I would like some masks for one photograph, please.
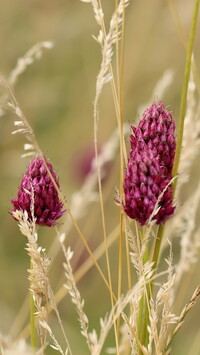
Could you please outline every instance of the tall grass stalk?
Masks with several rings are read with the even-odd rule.
[[[186,61],[184,75],[182,90],[179,120],[178,127],[177,144],[173,170],[172,172],[173,176],[176,176],[178,172],[179,164],[181,153],[183,135],[184,125],[185,116],[186,112],[187,102],[188,86],[190,75],[192,59],[192,55],[193,51],[197,24],[199,9],[200,0],[196,0],[194,6],[193,16],[191,26],[190,34],[187,51]],[[174,192],[177,184],[177,180],[176,179],[173,184]]]
[[[119,128],[120,144],[120,175],[119,173],[120,179],[120,195],[123,196],[124,167],[124,162],[123,143],[124,131],[123,133],[124,121],[124,109],[123,111],[124,101],[123,95],[124,89],[124,59],[125,37],[125,8],[123,8],[122,18],[121,41],[121,46],[119,46],[119,39],[117,36],[116,47],[116,72],[118,92],[119,110],[119,116],[120,115],[118,123]],[[124,224],[123,212],[123,208],[121,205],[119,212],[120,225],[119,236],[119,244],[118,267],[118,299],[120,298],[122,291],[122,279],[123,257],[123,247],[124,229],[125,231]],[[130,262],[128,244],[126,242],[127,273],[129,289],[131,288],[130,277]],[[118,318],[117,327],[117,335],[119,340],[120,332],[120,318]],[[118,6],[118,1],[116,0],[115,5],[116,11]],[[119,37],[119,31],[117,27],[116,32]],[[117,26],[119,26],[117,21]]]
[[[126,0],[122,0],[119,2],[115,0],[115,11],[111,19],[109,29],[107,34],[105,28],[103,12],[101,1],[96,2],[92,2],[94,10],[99,15],[95,17],[101,29],[101,38],[99,42],[101,46],[102,54],[102,58],[100,70],[96,82],[96,93],[94,103],[94,141],[95,153],[97,164],[98,184],[99,188],[100,204],[102,219],[103,233],[105,245],[105,250],[108,278],[110,289],[111,304],[114,308],[111,274],[109,257],[107,245],[107,240],[104,208],[101,181],[101,173],[99,168],[97,143],[98,139],[97,134],[98,129],[99,111],[98,106],[100,95],[105,84],[109,81],[111,81],[112,85],[114,100],[116,106],[116,110],[120,135],[120,142],[122,139],[122,127],[121,129],[122,111],[121,92],[119,92],[121,85],[118,69],[119,67],[119,51],[118,47],[120,26],[124,23],[124,11],[125,5],[129,2]],[[118,298],[121,293],[121,280],[122,258],[122,214],[120,211],[120,224],[119,255],[119,271],[118,278],[119,276],[118,289]],[[115,83],[111,61],[113,54],[113,44],[116,43],[117,73],[117,84]],[[116,347],[117,355],[119,352],[118,346],[119,330],[119,320],[117,326],[114,322],[114,327],[116,343]],[[121,179],[123,174],[123,168],[120,173]],[[123,166],[123,159],[121,159],[121,166]],[[122,39],[124,35],[122,27]]]

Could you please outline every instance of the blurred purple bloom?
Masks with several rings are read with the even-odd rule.
[[[71,170],[73,174],[73,179],[76,179],[77,181],[82,183],[85,179],[92,171],[92,163],[94,158],[95,160],[95,151],[93,146],[92,144],[87,146],[82,146],[80,149],[76,151],[72,158],[72,168]]]
[[[94,145],[90,144],[91,145],[83,146],[78,150],[76,152],[72,158],[72,167],[71,171],[73,174],[73,179],[78,181],[79,182],[83,183],[86,178],[91,174],[92,174],[97,171],[96,170],[96,161]],[[110,172],[112,167],[112,163],[111,160],[108,160],[103,163],[101,167],[101,181],[103,184],[106,180]],[[98,147],[98,154],[101,160],[102,155],[102,151],[103,145]]]
[[[34,191],[34,216],[36,219],[36,223],[40,225],[51,226],[55,225],[55,221],[61,217],[64,213],[63,206],[62,202],[59,199],[58,194],[53,184],[42,159],[37,157],[32,160],[27,169],[27,171],[24,175],[22,179],[21,185],[19,186],[18,195],[16,199],[12,199],[11,201],[13,205],[13,211],[20,210],[26,210],[31,219],[31,195],[27,191],[31,192]],[[59,183],[57,178],[54,172],[51,164],[45,160],[48,167],[59,189]]]
[[[153,211],[159,196],[160,196],[172,178],[172,170],[175,152],[176,144],[174,133],[175,129],[175,125],[170,112],[166,110],[164,105],[161,103],[157,105],[155,103],[143,113],[143,118],[137,127],[131,126],[133,132],[130,136],[131,149],[124,181],[125,204],[124,209],[129,217],[138,221],[141,225],[145,225]],[[175,207],[172,200],[172,189],[170,185],[164,193],[159,203],[160,208],[158,212],[153,218],[157,224],[161,224],[170,216],[174,213]]]

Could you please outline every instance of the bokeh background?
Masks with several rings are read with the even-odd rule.
[[[0,70],[7,79],[11,71],[16,65],[18,58],[22,57],[30,47],[41,41],[50,40],[54,42],[54,49],[44,50],[42,58],[31,65],[19,78],[14,91],[22,110],[32,126],[41,149],[51,161],[59,175],[62,191],[69,203],[73,192],[80,188],[84,178],[81,166],[85,158],[93,149],[93,103],[95,92],[95,83],[101,60],[101,53],[98,45],[91,36],[98,34],[98,28],[93,16],[92,7],[77,0],[0,0],[0,21],[1,25],[0,36]],[[126,123],[138,119],[138,108],[151,99],[154,87],[167,68],[173,71],[173,82],[163,98],[164,102],[173,112],[176,120],[178,116],[185,59],[185,50],[182,45],[167,1],[131,0],[126,12],[124,89],[124,116]],[[27,272],[29,261],[24,250],[25,240],[20,234],[16,223],[9,214],[11,207],[10,199],[16,196],[21,177],[29,161],[28,157],[22,160],[23,144],[27,142],[24,135],[10,135],[14,128],[15,114],[11,111],[0,117],[0,286],[0,331],[5,334],[9,334],[26,296],[28,287]],[[86,302],[85,308],[90,320],[91,328],[99,328],[99,317],[109,310],[109,295],[94,268],[78,283],[81,293]],[[114,202],[115,187],[119,188],[119,155],[117,151],[116,158],[108,172],[104,187],[107,231],[112,231],[120,212]],[[100,103],[100,117],[98,137],[100,147],[108,139],[117,126],[110,85],[106,85]],[[71,341],[74,354],[87,354],[87,350],[81,338],[75,312],[68,297],[59,305],[62,317]],[[103,239],[99,203],[93,203],[89,208],[85,217],[80,220],[80,225],[89,240],[91,248],[95,248]],[[174,354],[188,354],[199,326],[199,305],[191,312],[174,345]],[[193,5],[193,1],[183,0],[174,0],[183,29],[188,37]],[[50,274],[53,287],[56,291],[62,283],[62,255],[53,262]],[[72,229],[67,235],[68,243],[79,249],[78,266],[84,261],[88,254],[82,250],[76,231]],[[40,236],[40,244],[47,248],[47,254],[55,236],[55,230],[48,228],[41,228],[39,232]],[[107,25],[115,5],[115,0],[103,0],[102,4],[105,12],[105,21]],[[117,242],[111,249],[113,281],[116,285],[117,273]],[[195,56],[199,59],[199,29],[198,27]],[[195,184],[199,175],[199,167],[195,166],[193,179]],[[193,285],[198,284],[198,272],[194,276]],[[101,266],[105,269],[105,258],[100,261]],[[12,335],[18,335],[15,328]],[[61,222],[65,224],[66,215]],[[193,292],[190,288],[187,295]],[[196,61],[199,69],[199,60]],[[55,326],[55,332],[59,333]]]

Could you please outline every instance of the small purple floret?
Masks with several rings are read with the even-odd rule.
[[[124,210],[130,218],[135,219],[142,225],[146,224],[154,209],[159,196],[163,193],[163,191],[172,179],[172,170],[176,146],[175,135],[174,137],[175,125],[170,112],[166,110],[164,105],[161,103],[157,105],[155,103],[143,113],[143,118],[139,123],[138,127],[130,126],[133,132],[130,136],[130,142],[131,146],[127,169],[125,174],[124,185],[125,201]],[[160,208],[157,214],[153,218],[157,224],[161,224],[174,213],[175,207],[172,198],[172,188],[170,185],[164,193],[159,203]]]
[[[18,195],[16,199],[12,199],[11,201],[14,207],[12,211],[21,210],[27,211],[29,217],[31,218],[31,195],[27,191],[31,192],[34,191],[34,216],[36,219],[36,223],[40,225],[51,226],[55,225],[55,221],[61,217],[65,212],[63,209],[63,204],[59,199],[58,194],[48,173],[42,159],[37,157],[32,160],[27,169],[27,171],[24,175],[22,179],[21,185],[19,186]],[[51,164],[44,158],[47,165],[59,189],[59,183],[57,178],[54,172]]]

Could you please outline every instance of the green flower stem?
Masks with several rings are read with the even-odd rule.
[[[29,294],[30,302],[30,328],[31,344],[32,349],[35,353],[36,347],[36,336],[35,319],[35,313],[34,315],[35,309],[33,296],[30,290],[30,296]],[[30,259],[30,269],[32,269],[33,265],[32,266],[32,262]]]
[[[191,63],[195,37],[198,17],[198,15],[200,0],[196,0],[195,2],[192,21],[189,40],[187,50],[186,62],[185,67],[183,83],[181,99],[180,110],[179,124],[178,129],[177,143],[175,156],[172,174],[173,177],[177,175],[179,166],[181,152],[183,136],[184,127],[184,123],[187,105],[187,101],[188,87],[190,75],[191,67]],[[177,183],[177,179],[176,178],[173,184],[173,189],[175,193],[175,191]]]
[[[145,302],[144,294],[140,300],[139,305],[138,321],[138,337],[141,343],[142,343],[142,338],[141,340],[142,334],[142,329],[144,318],[143,319],[144,305],[144,300]]]
[[[182,92],[180,110],[180,115],[178,132],[177,141],[176,151],[172,174],[174,177],[177,175],[178,171],[179,164],[181,152],[182,142],[183,138],[184,122],[186,112],[187,102],[188,87],[191,68],[191,62],[196,30],[198,15],[200,0],[196,0],[195,2],[193,15],[189,40],[186,60],[184,76]],[[154,248],[152,260],[154,263],[154,268],[156,272],[156,270],[159,259],[161,243],[163,238],[164,231],[165,225],[160,225],[158,230]],[[173,191],[175,192],[177,181],[177,179],[175,179],[173,185]],[[152,283],[151,286],[152,289]]]
[[[145,288],[144,293],[139,303],[138,325],[138,331],[139,339],[142,345],[145,345],[146,333],[146,329],[149,322],[149,312],[148,301],[150,298],[150,293],[149,295],[150,290],[149,285],[146,285]],[[143,258],[143,264],[145,264],[148,260],[149,258],[148,245],[147,243],[146,248]],[[142,240],[144,240],[145,235],[146,231],[146,227],[143,227],[142,232]],[[139,349],[139,354],[142,354],[141,349]]]
[[[149,301],[151,297],[151,291],[150,286],[151,285],[147,284],[145,289],[145,293],[143,297],[144,297],[144,307],[143,320],[143,324],[141,332],[140,340],[142,345],[146,346],[148,345],[149,335],[147,327],[148,327],[150,323],[149,316]],[[143,354],[143,353],[144,352],[140,353]]]
[[[139,326],[140,326],[139,331],[141,344],[145,345],[147,347],[148,343],[149,336],[147,328],[149,324],[149,303],[153,290],[153,285],[151,281],[151,283],[146,285],[145,292],[141,300],[141,308],[139,308],[139,317],[140,321]],[[159,260],[160,250],[162,240],[164,231],[164,225],[160,225],[158,231],[155,243],[153,257],[152,256],[152,260],[154,263],[154,274],[156,271],[157,265]],[[148,259],[148,255],[145,256],[147,257],[146,262]],[[141,323],[143,318],[143,322],[141,326]],[[142,307],[143,311],[141,309]]]
[[[155,272],[156,270],[159,259],[161,243],[163,238],[164,230],[165,225],[164,227],[164,225],[160,225],[158,229],[158,230],[155,242],[153,254],[152,260],[154,263],[154,267],[153,265]],[[152,288],[152,285],[151,286]]]

